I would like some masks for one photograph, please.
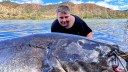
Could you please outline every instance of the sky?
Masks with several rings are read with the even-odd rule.
[[[128,0],[12,0],[13,2],[22,3],[35,3],[44,5],[55,4],[56,4],[68,1],[71,2],[73,2],[75,4],[88,3],[90,3],[105,7],[115,10],[124,10],[128,9]],[[0,0],[1,3],[2,0]]]

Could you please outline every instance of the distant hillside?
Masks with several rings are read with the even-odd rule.
[[[56,8],[59,6],[57,5],[65,4],[63,5],[68,5],[71,9],[72,14],[75,14],[81,17],[82,18],[128,18],[128,11],[122,11],[114,10],[100,6],[93,4],[75,4],[68,2],[69,3],[64,3],[52,5],[46,5],[30,4],[19,4],[11,2],[1,2],[0,5],[0,19],[51,19],[56,18],[56,12],[55,14]]]
[[[123,10],[126,12],[128,12],[128,8],[127,10]]]

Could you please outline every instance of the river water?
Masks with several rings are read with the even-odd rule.
[[[112,43],[119,45],[121,50],[128,52],[128,19],[85,19],[85,21],[88,25],[93,31],[94,35],[94,40],[107,43],[110,43],[114,44]],[[51,29],[50,31],[51,23],[54,21],[52,20],[0,20],[0,41],[21,37],[33,34],[48,33],[50,33]]]

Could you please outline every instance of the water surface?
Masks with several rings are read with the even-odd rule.
[[[128,51],[128,45],[127,47],[128,43],[128,20],[126,19],[85,19],[85,21],[93,31],[94,35],[94,40],[100,41],[102,42],[118,44],[122,50],[127,51]],[[21,37],[33,34],[46,33],[50,33],[51,29],[50,31],[51,23],[54,21],[52,20],[39,20],[41,21],[37,20],[0,20],[0,41]]]

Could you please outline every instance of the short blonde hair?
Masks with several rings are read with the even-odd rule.
[[[58,7],[56,11],[58,14],[58,12],[65,13],[69,13],[70,11],[69,7],[65,5],[62,5],[58,6]]]

